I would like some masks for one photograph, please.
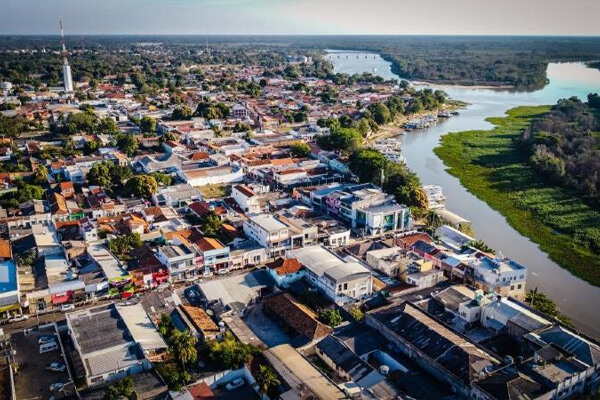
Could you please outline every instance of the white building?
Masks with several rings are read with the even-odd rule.
[[[475,286],[489,292],[495,292],[504,296],[510,296],[518,298],[523,298],[525,294],[525,290],[527,275],[527,268],[510,259],[497,257],[496,258],[484,257],[480,259],[471,260],[469,264],[474,269]]]
[[[372,294],[372,275],[369,269],[357,262],[348,262],[343,260],[322,246],[318,245],[288,251],[287,258],[297,258],[300,263],[306,268],[308,281],[313,286],[320,290],[324,295],[337,304],[343,304],[364,299]]]
[[[244,176],[243,170],[239,168],[231,166],[219,166],[216,167],[197,169],[192,170],[178,171],[179,177],[189,184],[194,187],[205,186],[205,185],[238,182],[242,180]]]
[[[261,208],[259,198],[259,196],[255,193],[253,189],[246,185],[234,185],[232,189],[231,195],[236,202],[245,213],[253,214],[254,213],[261,213]]]
[[[260,214],[248,218],[243,225],[243,230],[247,237],[255,241],[266,248],[271,257],[275,257],[283,254],[290,246],[290,234],[287,226],[269,214]]]
[[[195,254],[184,245],[180,244],[181,245],[169,245],[161,247],[156,254],[156,256],[161,263],[168,269],[172,279],[176,281],[195,276],[196,270],[194,262]]]

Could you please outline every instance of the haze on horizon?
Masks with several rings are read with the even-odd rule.
[[[573,0],[567,3],[562,0],[505,0],[499,3],[488,0],[424,0],[418,1],[396,0],[140,0],[0,0],[1,19],[0,34],[57,34],[59,20],[63,20],[68,34],[364,34],[417,35],[600,35],[600,0]]]

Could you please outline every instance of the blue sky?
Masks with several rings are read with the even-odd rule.
[[[67,34],[371,34],[490,34],[563,35],[600,35],[600,0],[410,0],[150,0],[0,0],[0,34],[57,34],[59,19],[63,20]]]

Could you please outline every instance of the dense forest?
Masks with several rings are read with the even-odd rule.
[[[600,208],[600,132],[600,125],[598,115],[600,111],[600,96],[596,94],[589,94],[587,103],[583,102],[577,98],[563,99],[553,106],[550,112],[533,123],[530,129],[526,130],[523,135],[523,142],[530,147],[532,154],[530,161],[532,166],[537,173],[549,180],[566,188],[573,189],[591,201],[592,205]]]

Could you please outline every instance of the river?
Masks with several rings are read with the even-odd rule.
[[[450,132],[491,128],[491,124],[485,121],[487,117],[504,115],[507,110],[520,105],[535,105],[554,104],[558,99],[574,96],[585,99],[589,92],[600,92],[600,70],[588,68],[583,63],[553,63],[548,66],[547,73],[550,82],[543,89],[532,92],[519,92],[507,90],[474,88],[442,85],[429,85],[434,89],[443,89],[454,99],[464,101],[470,104],[459,116],[448,119],[426,130],[408,132],[400,138],[403,143],[403,152],[409,167],[418,174],[423,183],[441,185],[447,198],[447,208],[471,221],[477,236],[492,247],[528,267],[528,288],[537,287],[557,302],[563,313],[583,332],[593,337],[600,337],[600,312],[594,308],[600,302],[600,289],[578,278],[551,260],[537,245],[510,226],[502,215],[467,191],[456,178],[447,173],[445,165],[432,150],[438,146],[440,137]],[[331,51],[327,57],[333,64],[336,72],[352,74],[366,72],[375,73],[387,79],[398,78],[390,71],[391,64],[375,54],[370,54],[365,58],[366,53]]]

